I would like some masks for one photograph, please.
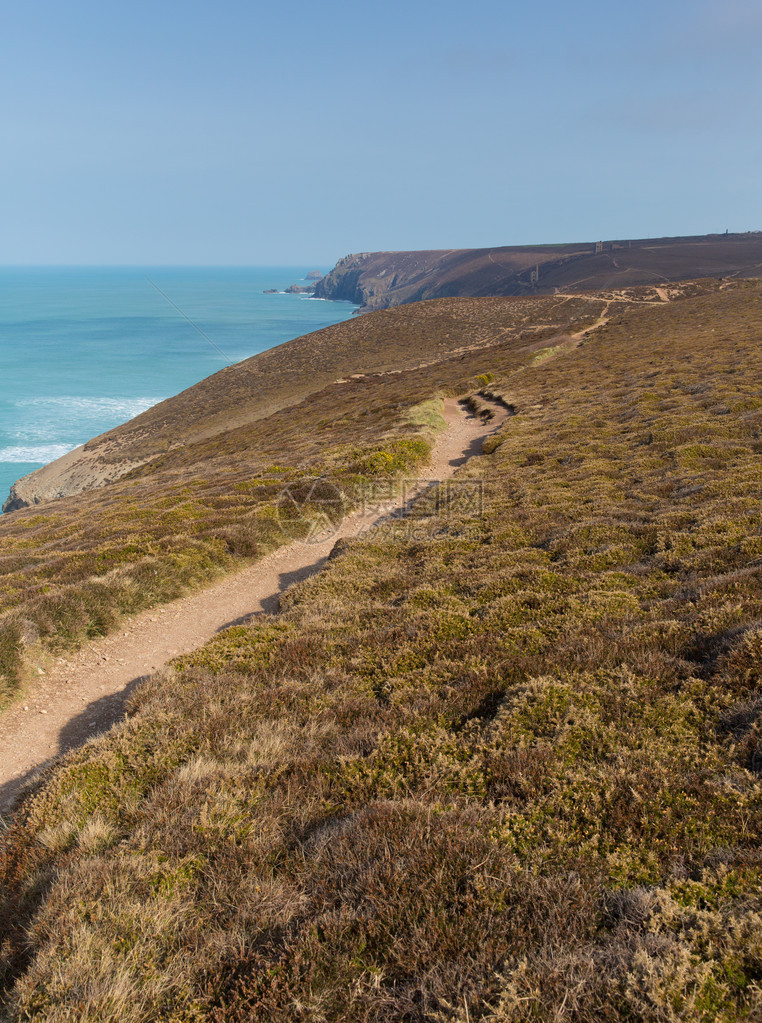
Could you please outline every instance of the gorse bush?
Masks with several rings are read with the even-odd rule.
[[[488,458],[471,461],[460,477],[485,480],[482,510],[423,502],[415,511],[435,526],[421,542],[405,523],[347,544],[320,574],[287,591],[281,614],[228,630],[138,689],[125,724],[69,756],[25,799],[1,841],[3,1008],[6,1020],[179,1021],[523,1021],[736,1023],[762,1014],[762,761],[761,520],[756,496],[761,423],[751,402],[762,378],[762,291],[750,283],[655,308],[633,304],[574,351],[508,372],[495,361],[493,388],[509,390],[521,411],[503,426],[501,443]],[[690,464],[679,458],[676,422],[717,451]]]
[[[394,442],[385,447],[380,447],[359,453],[350,463],[350,471],[362,476],[377,477],[392,477],[413,471],[426,461],[430,453],[430,447],[424,439],[402,440]]]

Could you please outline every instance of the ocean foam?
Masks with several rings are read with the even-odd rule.
[[[242,359],[348,318],[350,308],[342,303],[303,305],[296,301],[279,303],[260,291],[274,287],[282,289],[305,276],[309,267],[221,268],[154,268],[149,271],[154,287],[134,268],[2,268],[0,279],[0,502],[21,471],[20,458],[26,472],[146,411],[167,396],[182,391],[222,368],[219,352],[196,332],[193,322],[219,345]]]
[[[21,462],[46,464],[69,452],[92,437],[136,416],[164,399],[156,397],[115,398],[107,397],[92,398],[70,395],[55,397],[20,398],[12,403],[17,411],[15,422],[6,430],[4,439],[16,442],[0,448],[0,463],[17,463]]]
[[[135,417],[142,412],[164,400],[164,397],[151,397],[117,398],[103,397],[93,398],[67,395],[56,397],[38,397],[18,400],[14,403],[17,408],[31,408],[73,414],[83,418],[93,418],[102,416],[119,417],[121,421]]]
[[[17,463],[35,463],[46,464],[59,458],[73,450],[76,445],[56,444],[48,444],[46,445],[12,446],[0,449],[0,462]]]

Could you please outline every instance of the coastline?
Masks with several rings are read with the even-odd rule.
[[[306,333],[349,318],[351,314],[343,304],[302,301],[303,295],[291,295],[273,304],[260,291],[273,283],[284,289],[313,267],[223,268],[85,268],[0,268],[0,279],[11,297],[0,318],[0,346],[7,369],[0,401],[0,503],[7,504],[13,487],[28,492],[27,478],[70,456],[77,448],[233,362],[240,361]],[[149,278],[170,298],[169,302],[151,286]],[[54,446],[66,452],[50,459]]]

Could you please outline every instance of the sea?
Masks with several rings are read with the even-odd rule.
[[[220,369],[291,339],[349,318],[355,307],[348,303],[319,300],[303,294],[285,294],[291,284],[306,285],[306,274],[325,266],[239,268],[100,267],[0,268],[0,504],[16,480]]]

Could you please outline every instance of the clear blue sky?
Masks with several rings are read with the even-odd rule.
[[[0,46],[0,263],[331,264],[348,251],[481,246],[762,228],[762,60],[762,6],[755,0],[640,0],[639,4],[560,0],[515,3],[510,0],[386,0],[376,5],[334,0],[285,4],[246,0],[131,0],[127,4],[106,0],[29,0],[4,8]]]

